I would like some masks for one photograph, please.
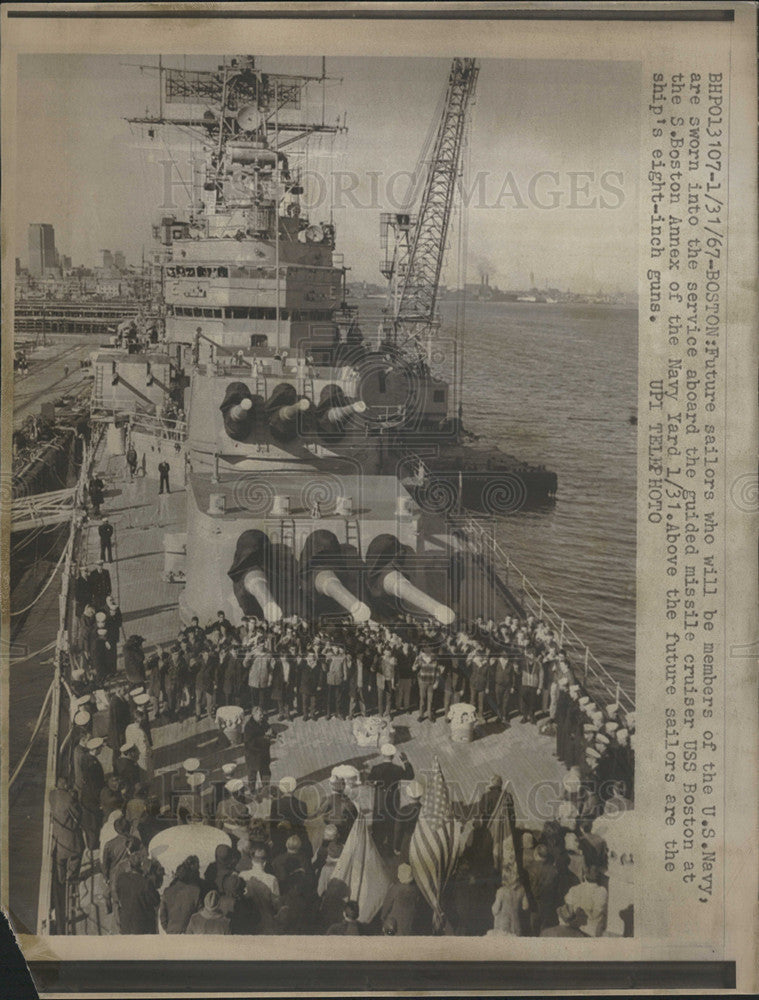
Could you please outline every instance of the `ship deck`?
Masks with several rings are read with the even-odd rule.
[[[182,584],[163,581],[163,533],[184,530],[185,490],[173,486],[167,502],[168,516],[158,524],[157,482],[149,477],[129,482],[124,480],[124,457],[103,455],[97,467],[107,486],[104,509],[114,526],[114,563],[110,568],[114,593],[122,611],[125,634],[142,634],[147,655],[155,644],[173,640],[182,626],[177,608]],[[510,728],[493,721],[480,727],[472,744],[453,743],[441,712],[435,722],[417,722],[416,712],[393,714],[394,743],[405,752],[417,772],[429,770],[437,757],[455,800],[470,802],[484,790],[483,782],[497,772],[511,783],[519,815],[527,825],[541,825],[545,818],[534,789],[559,784],[566,769],[553,755],[554,739],[540,734],[536,726],[513,720]],[[335,764],[343,763],[358,765],[380,759],[377,750],[356,745],[349,721],[321,718],[307,722],[300,718],[280,724],[272,714],[269,719],[279,736],[272,749],[272,779],[293,776],[302,781],[325,782]],[[212,779],[221,775],[220,764],[232,761],[243,763],[242,747],[229,747],[211,719],[193,720],[153,723],[155,780],[179,771],[183,760],[191,756],[200,759],[200,768]],[[85,527],[85,554],[90,563],[100,556],[96,525]]]

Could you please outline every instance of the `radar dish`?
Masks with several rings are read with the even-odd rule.
[[[259,128],[261,123],[261,115],[257,107],[252,104],[242,106],[237,114],[237,121],[241,129],[245,131],[253,131]]]

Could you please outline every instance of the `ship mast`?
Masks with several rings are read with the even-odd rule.
[[[456,181],[460,173],[467,113],[474,94],[479,70],[474,59],[454,58],[449,75],[443,108],[427,170],[425,184],[417,214],[403,213],[384,213],[381,218],[382,242],[387,256],[380,270],[388,280],[387,313],[389,318],[384,333],[394,342],[408,345],[413,341],[419,347],[431,337],[437,325],[436,308],[439,284],[446,247]]]

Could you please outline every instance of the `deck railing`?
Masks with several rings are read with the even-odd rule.
[[[519,592],[518,596],[526,612],[546,622],[558,636],[560,645],[567,651],[573,670],[581,672],[583,683],[589,693],[604,697],[607,703],[618,703],[625,713],[633,712],[635,708],[634,696],[605,668],[571,626],[518,567],[498,543],[485,525],[466,515],[454,519],[457,530],[461,532],[476,552],[490,561],[496,572],[501,574],[507,587],[513,592],[516,584]]]
[[[86,486],[103,431],[95,429],[89,445],[85,449],[75,491],[75,498],[70,527],[62,564],[62,580],[59,598],[59,621],[53,661],[54,667],[50,713],[43,819],[41,875],[38,898],[37,921],[37,935],[42,936],[50,934],[50,917],[53,906],[53,852],[52,819],[50,807],[50,791],[55,787],[59,770],[59,746],[61,739],[62,698],[64,682],[64,658],[68,653],[68,628],[71,569],[81,538],[81,519],[77,517],[77,512],[83,509]]]

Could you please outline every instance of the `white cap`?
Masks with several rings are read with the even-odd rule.
[[[138,696],[145,693],[144,686],[137,686],[129,691],[130,697],[134,699]]]
[[[619,711],[620,707],[619,703],[614,702],[607,705],[606,708],[606,712],[611,716],[615,715]]]
[[[120,751],[123,755],[132,749],[137,749],[136,745],[131,741],[127,741],[121,746]]]
[[[579,704],[585,706],[590,705],[591,701],[590,697],[586,696],[579,698]]]
[[[231,779],[225,783],[225,789],[231,793],[235,793],[240,791],[244,788],[244,783],[242,779],[236,778],[238,779]]]
[[[192,772],[196,771],[200,767],[200,763],[199,759],[195,758],[188,758],[183,762],[183,766],[184,770],[188,772]]]
[[[295,791],[297,785],[297,781],[293,776],[288,776],[282,778],[279,782],[279,789],[284,794],[290,794]]]
[[[629,729],[635,729],[635,712],[629,712],[626,717],[626,722]]]
[[[610,741],[609,737],[602,733],[598,733],[596,737],[596,741],[604,745],[609,745]]]
[[[607,733],[614,733],[619,727],[619,723],[611,721],[605,724],[604,728]]]
[[[380,751],[381,755],[390,758],[396,755],[396,749],[394,745],[390,743],[386,743],[381,746]]]
[[[134,696],[133,700],[136,706],[141,706],[145,705],[150,702],[150,697],[147,693],[143,693]]]
[[[82,709],[80,709],[75,715],[73,721],[75,725],[83,727],[89,724],[91,718],[90,714]]]
[[[193,772],[187,776],[188,784],[192,787],[198,787],[204,783],[206,777],[204,773],[200,772]]]
[[[101,748],[104,743],[104,739],[100,737],[94,737],[87,741],[86,746],[88,750],[93,751]]]

